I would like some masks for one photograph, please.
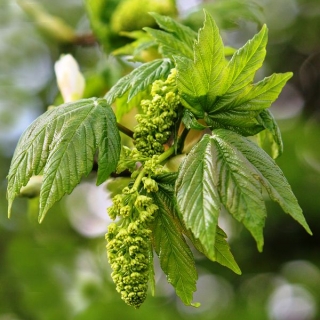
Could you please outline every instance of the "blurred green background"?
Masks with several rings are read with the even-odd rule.
[[[128,1],[104,0],[46,0],[30,1],[0,0],[0,320],[101,319],[184,319],[307,320],[320,319],[320,225],[318,216],[320,205],[320,0],[262,0],[257,2],[241,0],[191,1],[160,1],[130,0],[130,11]],[[268,218],[266,222],[264,253],[258,253],[253,240],[246,230],[229,218],[223,216],[221,222],[229,237],[231,248],[243,272],[241,277],[195,253],[199,272],[198,290],[194,299],[203,305],[197,309],[183,306],[166,280],[156,261],[156,295],[150,296],[138,311],[125,305],[115,291],[106,257],[104,234],[109,221],[105,210],[111,200],[106,185],[95,187],[94,176],[87,177],[71,195],[66,197],[50,211],[41,226],[37,222],[37,199],[16,199],[11,220],[7,219],[6,177],[13,152],[20,135],[32,121],[51,105],[61,103],[53,70],[54,62],[64,53],[72,53],[79,63],[87,83],[85,97],[102,96],[118,78],[130,70],[130,65],[121,57],[109,56],[112,51],[130,42],[129,38],[119,36],[119,31],[131,31],[153,23],[143,11],[156,11],[174,16],[196,30],[202,25],[203,18],[202,7],[206,7],[216,19],[226,44],[239,48],[256,33],[264,22],[270,30],[266,62],[258,77],[277,72],[293,71],[294,75],[272,109],[282,131],[284,143],[284,153],[277,161],[292,186],[314,235],[310,236],[275,204],[268,202]],[[122,181],[109,182],[109,190],[114,191]],[[153,52],[149,53],[140,59],[148,59]]]

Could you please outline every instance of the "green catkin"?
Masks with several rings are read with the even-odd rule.
[[[148,226],[158,208],[153,202],[152,198],[143,195],[129,194],[130,200],[124,198],[127,196],[114,197],[112,209],[108,210],[109,214],[112,212],[112,218],[116,214],[123,218],[120,225],[114,223],[110,224],[106,235],[108,259],[113,271],[111,275],[116,286],[116,290],[120,293],[121,297],[128,305],[139,308],[146,298],[148,286],[150,265],[152,262],[150,258],[151,253],[150,238],[151,231]]]
[[[177,110],[180,100],[176,84],[176,70],[174,67],[165,81],[161,80],[157,80],[153,83],[151,91],[152,100],[144,100],[141,102],[141,106],[144,112],[143,114],[138,114],[136,117],[138,124],[135,128],[134,131],[135,146],[140,153],[146,156],[150,157],[154,155],[158,155],[164,152],[164,148],[163,144],[167,142],[172,132],[172,128],[177,117]]]
[[[120,222],[110,224],[106,235],[108,259],[113,271],[111,276],[121,297],[128,305],[139,308],[146,298],[152,260],[152,252],[150,239],[151,233],[149,226],[158,208],[151,197],[138,194],[137,186],[131,188],[125,187],[122,192],[113,198],[113,205],[108,208],[108,214],[113,220],[120,216]],[[166,80],[158,80],[153,83],[151,92],[152,100],[142,100],[141,105],[144,113],[136,116],[138,123],[134,130],[135,148],[130,149],[124,146],[117,170],[119,172],[127,169],[131,170],[133,176],[138,176],[140,171],[135,169],[136,162],[143,162],[145,175],[141,180],[144,190],[148,193],[158,191],[158,185],[150,176],[161,174],[164,169],[157,158],[164,152],[163,144],[167,142],[172,133],[172,128],[177,118],[177,110],[180,100],[176,85],[176,69],[172,69],[170,74]]]

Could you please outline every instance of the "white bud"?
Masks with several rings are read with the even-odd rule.
[[[82,98],[85,86],[85,80],[79,69],[79,65],[72,55],[68,54],[60,57],[60,59],[56,62],[54,67],[57,79],[57,83],[60,91],[65,102],[69,102],[77,100]]]

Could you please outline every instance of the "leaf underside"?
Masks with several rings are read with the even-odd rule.
[[[8,188],[7,195],[9,203],[9,216],[13,201],[20,192],[21,187],[25,186],[31,177],[39,174],[43,174],[43,181],[40,192],[40,203],[39,220],[42,221],[47,211],[66,194],[70,194],[82,177],[87,175],[91,172],[95,155],[98,150],[98,165],[97,184],[104,182],[116,167],[120,152],[120,138],[114,114],[112,110],[103,99],[92,98],[80,100],[76,102],[68,103],[52,109],[46,112],[33,122],[20,139],[12,160],[8,178]]]
[[[186,226],[201,243],[208,256],[216,258],[213,248],[216,239],[215,237],[219,212],[222,204],[231,215],[248,229],[256,241],[260,252],[263,246],[263,231],[266,214],[266,208],[262,195],[263,187],[267,190],[271,199],[279,203],[285,212],[289,214],[303,226],[307,232],[311,232],[303,216],[302,211],[290,187],[281,170],[267,154],[250,140],[234,132],[224,129],[217,129],[212,131],[212,136],[204,135],[202,139],[190,152],[180,167],[176,184],[176,190],[177,204]]]

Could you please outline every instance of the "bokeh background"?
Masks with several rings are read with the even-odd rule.
[[[320,0],[261,0],[169,1],[63,0],[0,0],[0,320],[28,320],[73,319],[77,320],[124,319],[178,319],[312,320],[320,319],[320,60]],[[272,109],[282,131],[284,143],[284,153],[277,161],[292,186],[314,235],[310,236],[275,204],[268,201],[268,217],[266,223],[264,252],[259,254],[251,237],[236,221],[226,218],[222,221],[229,236],[230,245],[243,273],[241,277],[195,253],[199,274],[198,289],[193,300],[203,304],[200,308],[185,307],[175,295],[156,262],[156,295],[150,296],[138,311],[125,305],[115,291],[106,257],[104,234],[109,223],[106,211],[112,192],[121,187],[122,180],[109,181],[108,186],[95,187],[94,174],[83,180],[71,195],[66,197],[51,210],[41,225],[37,224],[37,199],[18,198],[15,202],[11,220],[7,219],[6,178],[11,158],[20,135],[32,121],[46,110],[49,105],[61,103],[54,73],[54,64],[61,54],[70,53],[76,58],[86,79],[85,97],[101,96],[123,75],[132,67],[122,56],[114,57],[110,53],[133,40],[119,35],[119,31],[131,31],[154,23],[143,11],[156,11],[170,14],[196,30],[202,25],[203,18],[202,7],[206,7],[216,20],[226,44],[238,48],[256,33],[264,22],[268,24],[269,32],[266,61],[258,76],[265,76],[275,72],[293,71],[294,75]],[[138,58],[142,60],[150,58],[150,52]],[[122,121],[131,124],[130,116]]]

